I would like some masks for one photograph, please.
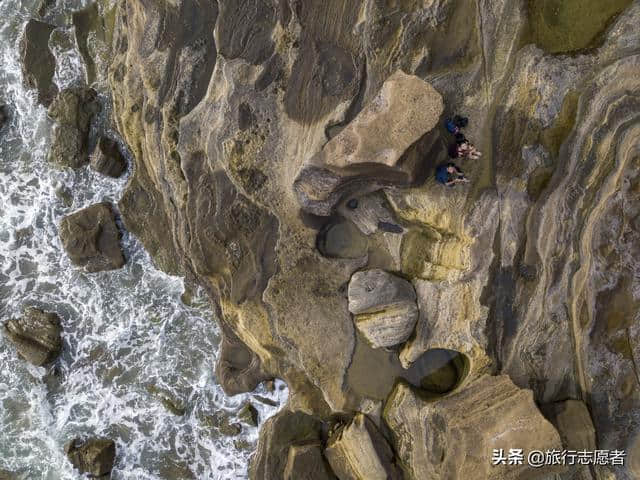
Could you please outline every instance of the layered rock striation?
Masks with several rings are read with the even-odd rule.
[[[393,418],[416,419],[418,412],[437,411],[453,424],[456,401],[478,417],[499,403],[538,433],[513,438],[532,447],[558,446],[557,432],[538,413],[527,389],[539,405],[579,399],[589,406],[599,448],[628,449],[630,457],[639,455],[640,416],[637,279],[638,210],[638,99],[640,71],[639,3],[627,3],[583,44],[566,42],[564,56],[545,51],[543,35],[557,35],[562,25],[524,1],[436,0],[428,2],[300,2],[179,0],[175,2],[118,2],[109,73],[117,125],[136,162],[120,206],[125,226],[142,241],[160,268],[203,285],[212,299],[224,336],[216,374],[229,393],[249,390],[274,375],[286,380],[290,389],[289,409],[325,422],[334,414],[350,416],[366,411],[375,423],[400,371],[414,369],[433,351],[453,351],[462,366],[454,383],[425,407],[412,382]],[[380,349],[370,349],[349,310],[349,284],[356,271],[387,271],[411,285],[417,310],[413,333],[399,335],[388,364],[371,375],[355,374],[380,366]],[[451,137],[441,125],[444,116],[460,112],[470,117],[465,133],[484,154],[480,160],[457,159],[472,183],[448,189],[432,180],[435,167],[446,160]],[[294,436],[281,445],[272,468],[261,452],[251,469],[253,478],[282,478]],[[406,443],[420,443],[420,427],[388,436],[408,475],[416,468],[406,457]],[[638,474],[635,462],[620,467],[598,466],[597,474],[629,480]],[[463,467],[486,473],[490,452],[479,452]],[[456,430],[467,452],[481,445],[469,443],[477,426]],[[496,395],[501,391],[522,399],[525,410]],[[274,444],[268,422],[260,445]],[[308,443],[320,445],[327,440],[317,429]],[[584,2],[583,17],[589,17],[597,2]],[[316,451],[291,453],[293,466],[300,454],[318,458]],[[464,403],[475,397],[486,399],[487,407]]]

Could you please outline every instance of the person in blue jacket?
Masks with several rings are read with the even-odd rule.
[[[439,165],[436,169],[436,180],[441,183],[447,186],[453,187],[456,183],[465,183],[470,182],[465,176],[460,168],[452,162],[447,163]]]

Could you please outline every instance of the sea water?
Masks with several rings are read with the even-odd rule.
[[[229,423],[239,423],[234,414],[249,400],[259,409],[261,423],[286,402],[287,388],[279,381],[274,391],[227,397],[216,382],[214,367],[220,338],[213,314],[202,293],[188,307],[179,300],[184,289],[183,280],[158,271],[137,239],[124,231],[122,241],[127,263],[121,270],[89,274],[70,264],[57,233],[61,217],[100,201],[117,204],[130,173],[115,181],[86,167],[76,171],[56,169],[46,162],[52,126],[44,108],[36,103],[34,93],[23,86],[18,47],[24,25],[38,7],[35,1],[0,0],[0,101],[9,104],[13,118],[0,134],[0,321],[19,316],[26,305],[58,313],[63,325],[63,353],[51,367],[33,367],[19,357],[11,344],[0,335],[0,469],[17,472],[22,479],[82,479],[65,458],[63,445],[74,437],[101,436],[115,439],[118,453],[112,479],[246,479],[247,463],[257,441],[257,428],[242,424],[241,434],[227,437],[218,428],[220,417],[230,417]],[[74,42],[67,46],[51,45],[57,59],[56,82],[60,88],[83,82],[84,69]],[[72,28],[64,25],[66,12],[85,6],[87,2],[59,0],[54,17],[61,27],[58,33],[73,38]],[[183,416],[170,411],[162,397],[186,409]],[[254,394],[273,400],[278,406],[263,404]],[[116,138],[116,133],[107,129],[106,134]]]

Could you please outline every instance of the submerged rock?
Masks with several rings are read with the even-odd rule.
[[[283,480],[335,480],[335,477],[322,454],[322,449],[319,443],[314,444],[291,446],[289,450],[287,462],[284,473]]]
[[[126,161],[119,148],[117,142],[106,137],[101,137],[95,150],[91,157],[90,165],[95,170],[105,175],[116,178],[122,175],[126,169]]]
[[[6,123],[10,122],[10,111],[8,106],[0,103],[0,130],[2,130]]]
[[[472,383],[466,388],[434,402],[425,400],[408,384],[401,382],[394,389],[385,406],[383,416],[392,432],[396,451],[408,480],[436,479],[521,479],[546,478],[565,469],[562,465],[544,466],[537,469],[529,466],[525,460],[522,465],[492,465],[491,456],[495,448],[508,452],[512,448],[524,449],[525,455],[532,450],[562,449],[562,445],[557,431],[539,412],[533,400],[532,391],[517,388],[507,375],[497,377],[485,376]]]
[[[95,90],[85,87],[75,87],[65,89],[58,94],[51,104],[48,111],[49,115],[56,123],[53,133],[52,144],[48,160],[55,165],[63,167],[79,168],[88,162],[89,133],[91,120],[95,114],[99,112],[100,107]]]
[[[53,81],[56,63],[53,55],[48,46],[49,38],[55,26],[34,19],[30,19],[25,26],[24,35],[21,44],[21,54],[23,75],[27,87],[38,90],[38,101],[45,106],[48,106],[52,101],[58,90]]]
[[[83,440],[77,439],[72,440],[65,445],[65,453],[74,467],[82,474],[87,474],[91,477],[104,477],[108,476],[113,468],[116,452],[116,447],[114,441],[109,439],[93,438]]]
[[[64,247],[73,264],[79,266],[84,267],[87,272],[94,272],[117,269],[124,265],[124,259],[120,244],[120,233],[116,224],[113,212],[109,203],[103,202],[86,208],[63,218],[60,224],[59,233]]]
[[[354,316],[355,325],[359,329],[374,348],[389,347],[405,342],[411,334],[415,326],[418,316],[418,310],[414,288],[408,281],[379,269],[356,272],[352,277],[348,288],[349,310]]]
[[[9,471],[8,470],[0,469],[0,480],[18,480],[19,477],[16,474]]]
[[[59,354],[62,348],[61,333],[62,329],[59,317],[54,313],[48,313],[33,307],[26,307],[21,318],[7,321],[4,325],[4,334],[15,346],[20,356],[29,362],[37,366],[41,366],[54,360]]]
[[[401,473],[394,463],[394,455],[387,442],[375,425],[366,415],[359,413],[347,424],[339,428],[329,439],[325,454],[333,470],[340,480],[399,480],[403,478]]]
[[[256,452],[251,459],[250,470],[250,479],[255,480],[269,480],[285,478],[285,471],[289,465],[290,450],[292,446],[301,445],[316,444],[321,440],[322,430],[322,423],[313,417],[301,412],[294,412],[287,410],[283,410],[266,421],[262,428]],[[291,468],[295,467],[297,463],[295,459]],[[291,480],[295,478],[305,478],[303,477],[291,477]]]

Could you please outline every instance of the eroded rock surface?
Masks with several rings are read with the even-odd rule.
[[[89,161],[89,132],[92,117],[101,109],[97,99],[96,91],[86,87],[74,87],[65,89],[58,94],[49,107],[48,114],[56,123],[53,132],[52,144],[50,150],[49,159],[55,166],[64,167],[79,168]]]
[[[357,327],[374,348],[389,347],[402,343],[407,340],[413,331],[418,315],[418,310],[414,288],[408,281],[379,269],[356,272],[350,280],[348,291],[349,303],[349,310],[354,316],[354,321]]]
[[[116,178],[122,175],[126,170],[126,161],[117,143],[113,140],[105,137],[101,137],[95,150],[91,157],[90,164],[93,169],[105,175]]]
[[[38,101],[47,107],[52,101],[58,90],[53,80],[56,64],[55,59],[48,46],[49,38],[55,26],[31,18],[25,25],[24,35],[21,44],[21,55],[23,75],[27,87],[37,89]]]
[[[297,445],[302,446],[319,442],[322,438],[322,423],[316,419],[301,412],[294,412],[283,410],[266,421],[263,427],[257,450],[251,461],[250,472],[251,479],[270,480],[284,477],[286,471],[292,473],[291,469],[297,465],[302,468],[308,467],[299,464],[295,458],[298,454],[295,450],[290,454],[290,449]],[[294,460],[289,460],[292,454]]]
[[[335,477],[328,466],[322,454],[322,448],[320,444],[299,445],[301,446],[292,445],[289,450],[287,462],[284,473],[283,480],[335,480]]]
[[[493,377],[485,375],[461,391],[435,402],[423,400],[413,388],[405,383],[398,384],[385,405],[384,418],[393,433],[395,447],[407,478],[411,480],[426,479],[466,479],[470,478],[521,479],[545,478],[551,474],[563,471],[563,466],[548,466],[537,469],[529,466],[524,461],[522,465],[492,465],[490,457],[495,449],[507,451],[515,445],[527,453],[532,450],[561,449],[562,445],[557,431],[539,412],[533,400],[532,392],[520,389],[506,376]]]
[[[108,439],[94,438],[84,439],[76,439],[69,441],[65,446],[65,452],[71,463],[81,474],[87,474],[92,478],[108,478],[113,467],[116,453],[116,447],[114,441]]]
[[[59,317],[54,313],[50,313],[31,307],[26,307],[22,318],[8,320],[3,327],[3,333],[15,346],[18,353],[26,360],[36,366],[42,366],[54,360],[59,354],[62,348],[62,341],[61,337],[62,327]]]
[[[207,2],[180,0],[165,4],[120,1],[116,13],[110,81],[117,125],[136,162],[120,207],[126,227],[141,240],[159,267],[199,283],[208,291],[223,328],[223,347],[217,370],[222,385],[231,393],[249,390],[264,378],[282,377],[290,387],[290,407],[327,419],[333,414],[366,410],[383,397],[377,384],[391,385],[397,369],[380,370],[383,380],[352,374],[370,370],[381,350],[358,348],[357,333],[348,305],[348,284],[355,271],[378,269],[398,273],[414,286],[419,313],[415,331],[398,352],[403,367],[412,367],[430,349],[459,352],[466,368],[461,383],[434,405],[463,393],[485,374],[508,374],[519,388],[530,388],[538,404],[581,398],[590,406],[599,448],[636,450],[640,434],[639,351],[636,249],[638,242],[638,73],[640,4],[631,1],[594,31],[598,39],[572,55],[553,55],[533,43],[541,25],[562,34],[550,16],[529,15],[530,1],[343,2]],[[464,133],[485,153],[479,161],[459,160],[472,183],[449,190],[433,180],[433,168],[447,159],[447,145],[451,140],[435,110],[419,105],[379,111],[389,131],[361,134],[365,116],[387,80],[404,76],[439,93],[446,116],[461,112],[471,119]],[[409,127],[391,138],[390,130],[406,121],[406,112],[433,114],[433,130],[423,124],[421,134]],[[601,467],[600,474],[630,480],[636,468],[632,462],[621,468]],[[599,3],[588,1],[572,28],[607,14],[590,15]],[[353,198],[363,202],[363,215],[347,206]],[[333,149],[347,155],[326,157]]]
[[[386,440],[371,420],[366,415],[359,413],[348,423],[340,427],[329,439],[325,453],[331,467],[340,480],[401,480],[402,475],[394,462],[394,455]]]
[[[93,205],[63,218],[60,224],[59,232],[63,246],[69,257],[74,264],[85,268],[86,272],[94,272],[117,269],[124,265],[124,259],[120,244],[120,233],[116,224],[114,214],[109,203],[105,202]]]

